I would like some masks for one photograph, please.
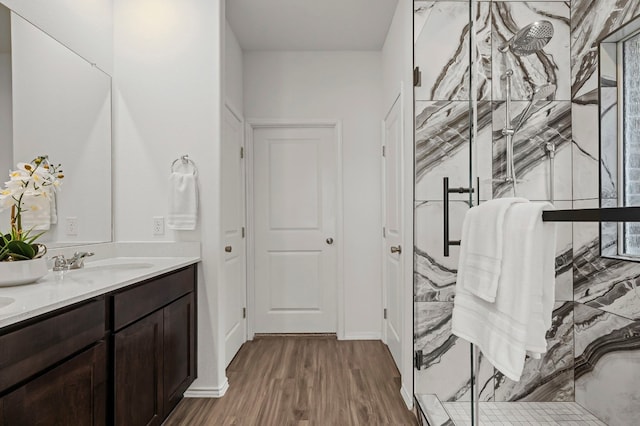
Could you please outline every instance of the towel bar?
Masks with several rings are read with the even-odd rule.
[[[615,208],[600,208],[584,209],[562,210],[552,210],[543,212],[543,221],[550,222],[640,222],[640,207],[619,207]]]
[[[173,161],[170,168],[172,173],[174,172],[174,167],[178,162],[182,162],[182,164],[186,165],[190,165],[193,169],[193,175],[197,174],[197,167],[194,161],[190,159],[188,155],[182,155],[182,156],[178,158]]]

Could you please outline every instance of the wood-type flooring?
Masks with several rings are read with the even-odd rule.
[[[164,424],[168,426],[181,425],[240,425],[244,426],[333,425],[418,425],[416,419],[406,407],[400,394],[400,376],[386,346],[381,341],[339,341],[333,336],[304,336],[262,336],[244,344],[227,369],[230,388],[222,398],[216,399],[184,398],[179,404]]]

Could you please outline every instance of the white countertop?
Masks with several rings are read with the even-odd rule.
[[[85,300],[120,289],[127,286],[198,262],[201,258],[196,257],[117,257],[91,261],[87,260],[83,269],[67,271],[63,273],[50,271],[47,275],[34,283],[20,286],[8,287],[0,287],[0,328]]]

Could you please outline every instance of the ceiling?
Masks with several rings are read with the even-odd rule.
[[[226,17],[243,50],[249,51],[264,50],[300,50],[315,51],[338,50],[381,50],[391,23],[398,0],[226,0]]]

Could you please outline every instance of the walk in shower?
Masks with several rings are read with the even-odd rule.
[[[640,376],[640,342],[621,344],[618,335],[633,336],[640,330],[640,302],[619,283],[640,277],[640,268],[620,266],[620,280],[605,273],[613,264],[599,259],[599,228],[596,223],[557,223],[556,262],[556,293],[552,326],[547,333],[547,353],[540,359],[527,359],[521,381],[515,382],[505,377],[465,341],[450,333],[459,249],[456,244],[460,237],[464,215],[471,205],[492,199],[517,195],[533,201],[552,201],[557,209],[599,207],[598,82],[597,40],[640,14],[640,3],[624,0],[590,1],[504,1],[414,0],[415,125],[414,270],[414,394],[424,421],[431,425],[548,424],[633,425],[640,413],[632,401],[640,399],[637,381]],[[598,295],[591,294],[589,288],[603,288]],[[448,223],[445,242],[445,209]]]

